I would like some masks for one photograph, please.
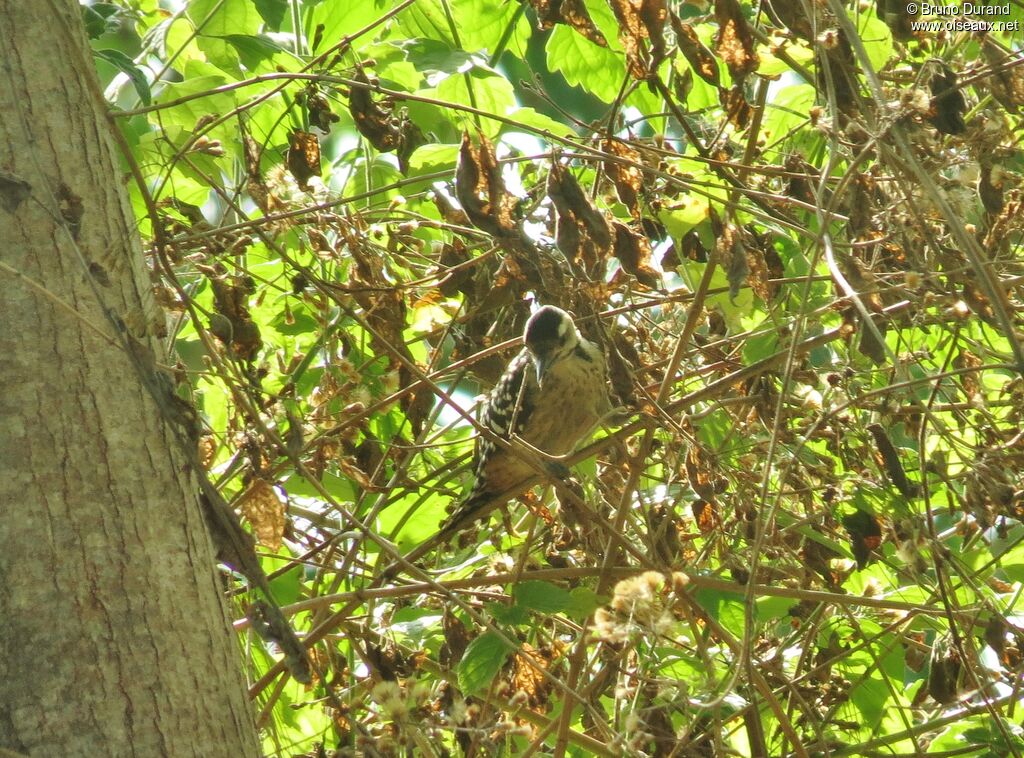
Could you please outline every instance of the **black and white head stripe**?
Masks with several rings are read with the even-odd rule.
[[[527,347],[547,343],[560,343],[566,340],[570,335],[574,336],[575,328],[573,321],[567,312],[554,306],[544,306],[534,313],[528,321],[524,334],[524,341]]]

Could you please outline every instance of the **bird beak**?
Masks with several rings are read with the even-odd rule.
[[[535,361],[538,385],[542,384],[544,376],[551,365],[553,360],[553,356],[549,354],[542,356],[537,356]]]

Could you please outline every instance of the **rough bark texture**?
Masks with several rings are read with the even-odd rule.
[[[114,333],[86,276],[91,266],[104,305],[117,313],[134,335],[162,356],[159,323],[108,123],[91,81],[94,70],[74,0],[0,1],[0,290],[0,729],[0,747],[35,756],[239,756],[259,754],[255,727],[217,578],[214,559],[193,488],[170,433],[122,349],[95,332]]]

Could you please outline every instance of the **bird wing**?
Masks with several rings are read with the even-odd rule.
[[[512,434],[521,431],[530,418],[534,404],[531,392],[522,392],[524,381],[530,382],[529,371],[532,366],[529,353],[524,349],[512,361],[488,396],[480,417],[481,425],[503,439],[509,439]],[[496,444],[481,435],[477,440],[474,458],[474,470],[478,472],[479,465]]]

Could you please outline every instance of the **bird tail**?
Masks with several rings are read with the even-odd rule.
[[[452,513],[440,524],[437,536],[441,542],[446,541],[478,519],[483,517],[489,513],[497,503],[496,495],[488,491],[480,491],[472,493],[456,507]]]

